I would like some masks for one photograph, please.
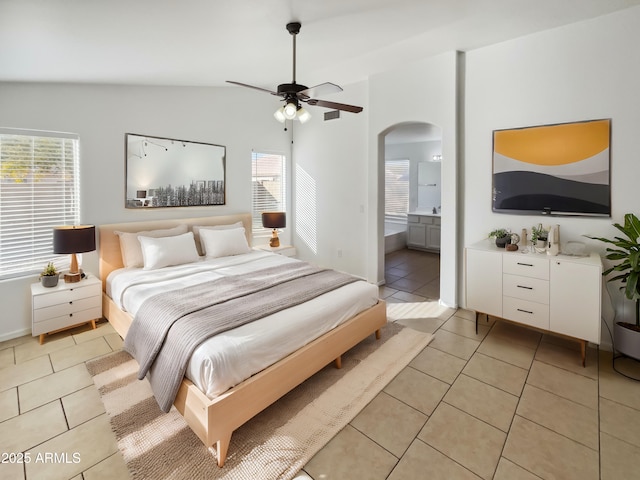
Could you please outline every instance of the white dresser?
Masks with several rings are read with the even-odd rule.
[[[102,312],[101,281],[93,275],[87,275],[87,278],[75,283],[66,283],[61,279],[56,287],[47,288],[42,286],[39,282],[31,285],[32,310],[32,336],[40,335],[39,344],[43,343],[45,334],[69,328],[84,323],[91,323],[95,329],[95,320],[101,318]]]
[[[584,258],[564,255],[552,256],[535,253],[509,252],[495,246],[494,242],[486,240],[465,248],[466,308],[476,311],[476,326],[480,312],[577,339],[581,342],[583,366],[585,361],[586,342],[600,344],[602,273],[602,264],[600,256],[594,253]]]

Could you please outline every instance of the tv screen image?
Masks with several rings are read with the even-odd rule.
[[[493,131],[493,185],[492,206],[493,212],[534,214],[611,216],[610,193],[610,153],[611,119],[601,119],[577,122],[498,130]]]

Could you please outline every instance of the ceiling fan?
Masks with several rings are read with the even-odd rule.
[[[301,103],[355,113],[360,113],[363,109],[362,107],[322,100],[314,97],[321,95],[335,93],[342,91],[341,87],[333,83],[327,82],[309,88],[304,85],[296,83],[296,36],[300,31],[301,23],[297,22],[291,22],[286,25],[287,30],[293,36],[293,79],[291,83],[279,84],[276,91],[243,83],[232,81],[226,81],[229,83],[266,92],[283,98],[284,105],[277,110],[274,114],[275,118],[283,124],[286,120],[298,120],[303,124],[311,117],[309,113],[301,107]]]

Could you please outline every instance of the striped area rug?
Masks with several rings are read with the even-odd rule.
[[[87,367],[99,391],[121,451],[133,479],[208,479],[259,480],[292,479],[321,448],[350,421],[432,340],[432,336],[390,322],[382,330],[382,337],[378,342],[371,336],[342,356],[342,369],[329,365],[286,395],[234,432],[224,468],[217,468],[215,448],[205,448],[174,407],[166,415],[158,408],[147,381],[138,381],[136,377],[138,365],[126,352],[120,351],[87,363]]]

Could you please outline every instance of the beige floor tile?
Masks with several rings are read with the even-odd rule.
[[[398,458],[402,456],[423,426],[428,416],[412,408],[404,403],[389,395],[381,392],[357,415],[351,423],[352,426],[383,447]]]
[[[519,403],[516,413],[525,418],[567,437],[592,449],[597,450],[599,440],[598,411],[576,403],[530,385],[526,385]]]
[[[130,478],[130,475],[123,458],[119,451],[82,473],[84,480],[126,480]]]
[[[438,318],[403,318],[395,321],[400,324],[413,329],[419,331],[432,334],[437,331],[440,326],[445,322]],[[411,305],[406,303],[402,303],[402,305]],[[397,302],[393,305],[399,305]],[[386,300],[390,300],[391,298]]]
[[[49,440],[30,450],[32,458],[51,452],[65,453],[72,460],[67,463],[55,463],[57,464],[32,462],[26,466],[27,478],[41,479],[54,478],[70,478],[92,467],[113,454],[117,451],[117,445],[106,414],[95,418]],[[79,459],[78,463],[74,463],[73,458]]]
[[[8,348],[6,349],[0,350],[0,369],[11,366],[15,365],[14,348]]]
[[[499,462],[497,470],[493,480],[539,480],[539,477],[508,460],[502,457]]]
[[[421,295],[427,298],[438,299],[440,298],[440,282],[438,277],[434,280],[430,281],[426,284],[416,289],[414,293]]]
[[[104,413],[105,410],[97,390],[94,385],[89,386],[62,398],[62,403],[67,420],[70,428],[73,428],[80,424],[85,422]]]
[[[611,362],[612,356],[611,352],[607,352],[600,350],[599,373],[599,392],[600,396],[621,404],[640,410],[640,382],[626,378],[613,370]]]
[[[610,480],[635,479],[639,478],[638,459],[640,456],[640,448],[613,437],[608,434],[603,432],[600,437],[601,467],[601,480]]]
[[[468,338],[449,332],[445,330],[439,329],[430,345],[431,347],[445,352],[468,361],[481,343],[477,340]]]
[[[386,286],[382,286],[380,287],[379,288],[379,298],[385,299],[386,298],[392,295],[398,291],[398,290]]]
[[[95,329],[89,328],[85,331],[73,335],[75,343],[79,344],[101,337],[111,334],[116,333],[114,329],[111,324],[105,321],[101,321],[96,323],[97,328]]]
[[[529,369],[533,360],[535,354],[535,350],[519,345],[514,344],[506,338],[501,336],[492,336],[490,333],[483,341],[477,351],[491,357],[525,369]]]
[[[486,336],[490,329],[490,327],[480,324],[478,326],[478,333],[476,333],[475,321],[470,321],[455,315],[448,319],[446,323],[442,325],[441,329],[466,337],[481,341]]]
[[[397,458],[348,424],[321,450],[308,462],[304,469],[313,479],[357,479],[382,480],[386,478],[397,463]]]
[[[19,337],[1,342],[0,343],[0,351],[8,348],[12,348],[19,345],[33,341],[32,335],[26,335]]]
[[[383,391],[412,407],[425,414],[430,415],[436,407],[449,388],[448,384],[421,372],[411,367],[407,367],[400,372],[384,389]]]
[[[47,440],[68,430],[63,411],[59,400],[50,403],[24,414],[5,421],[0,424],[0,452],[23,452]]]
[[[419,354],[412,361],[409,366],[449,384],[452,384],[461,371],[465,366],[465,361],[459,358],[428,346]]]
[[[19,414],[18,398],[17,393],[17,388],[12,388],[2,392],[0,392],[0,423]]]
[[[93,384],[92,380],[84,364],[80,364],[25,384],[18,387],[18,392],[20,403],[21,412],[28,411],[36,407],[77,391]]]
[[[613,402],[605,398],[600,398],[600,430],[614,437],[640,448],[640,411],[631,408],[621,404]]]
[[[443,402],[436,409],[418,436],[418,438],[486,480],[491,479],[496,469],[505,440],[506,434],[498,429]]]
[[[411,445],[387,480],[428,479],[465,480],[479,480],[479,477],[433,448],[419,440],[415,440]]]
[[[24,465],[19,463],[0,463],[0,478],[10,480],[25,480],[24,471]]]
[[[518,397],[463,374],[458,377],[443,399],[447,403],[503,431],[508,432],[518,401]]]
[[[19,364],[41,356],[45,356],[53,352],[75,345],[73,338],[69,335],[64,337],[53,339],[46,339],[44,343],[41,346],[36,338],[31,341],[15,347],[16,364]]]
[[[587,348],[586,353],[586,364],[583,368],[581,357],[580,350],[570,349],[548,342],[542,342],[536,352],[535,359],[593,379],[598,379],[598,357],[597,350],[592,348]]]
[[[534,361],[527,380],[527,383],[575,402],[595,410],[598,408],[598,381],[539,361]]]
[[[78,364],[83,363],[90,359],[112,352],[110,347],[103,337],[99,337],[58,351],[54,352],[50,354],[51,361],[55,372],[57,372]]]
[[[117,351],[123,348],[123,341],[119,334],[115,333],[111,334],[109,334],[104,337],[107,342],[113,351]]]
[[[528,374],[528,370],[516,366],[488,356],[481,353],[476,352],[463,369],[463,373],[469,376],[514,395],[519,396],[523,388]]]
[[[540,332],[531,329],[524,326],[504,321],[499,321],[492,327],[490,335],[493,336],[498,336],[506,339],[511,343],[532,349],[537,348],[542,336]]]
[[[455,311],[455,316],[466,319],[475,323],[475,315],[476,315],[474,311],[461,308],[460,308]]]
[[[542,478],[554,478],[566,480],[597,480],[599,476],[599,469],[598,452],[584,446],[535,423],[516,415],[507,439],[504,449],[503,456],[514,463]]]
[[[406,302],[413,302],[418,303],[426,301],[428,297],[400,290],[391,296]]]
[[[19,364],[0,369],[0,392],[31,381],[47,375],[53,372],[48,356],[41,356],[32,360]]]

